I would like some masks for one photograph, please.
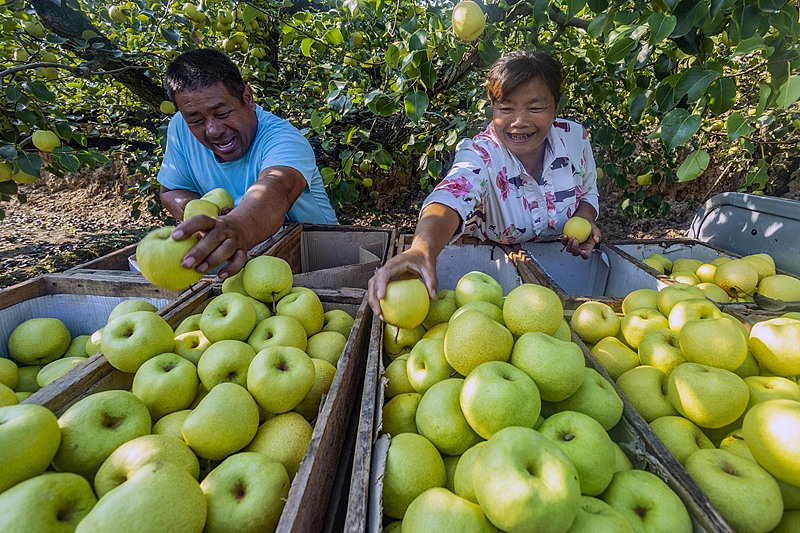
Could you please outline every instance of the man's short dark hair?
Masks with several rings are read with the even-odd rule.
[[[559,103],[562,93],[562,69],[560,63],[551,55],[540,51],[518,50],[509,53],[497,60],[491,68],[487,76],[487,94],[491,102],[501,102],[506,100],[515,89],[528,83],[535,78],[541,78],[548,87],[555,101]]]
[[[176,93],[199,90],[221,82],[231,94],[242,101],[246,85],[238,68],[226,54],[216,49],[209,48],[193,49],[182,53],[173,60],[167,67],[165,75],[165,87],[169,100],[174,103]]]

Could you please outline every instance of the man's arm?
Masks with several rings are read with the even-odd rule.
[[[223,279],[238,272],[247,261],[247,251],[254,246],[277,232],[284,221],[286,214],[303,191],[307,183],[301,173],[293,168],[284,166],[274,166],[262,170],[258,179],[247,191],[238,206],[225,216],[211,217],[200,215],[194,216],[180,224],[173,233],[173,238],[181,240],[198,232],[203,236],[184,258],[183,266],[205,272],[227,260],[228,263],[218,276]]]
[[[187,203],[193,199],[200,198],[200,195],[192,191],[178,189],[174,190],[169,189],[161,185],[159,193],[160,199],[163,205],[173,217],[179,221],[183,221],[184,217],[184,210]]]

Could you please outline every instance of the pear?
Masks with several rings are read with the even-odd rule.
[[[50,473],[37,476],[17,484],[4,492],[0,493],[0,532],[29,532],[72,531],[96,504],[97,500],[88,481],[82,476],[72,473]]]
[[[289,475],[293,479],[297,472],[311,440],[313,429],[309,422],[301,414],[294,412],[288,412],[273,417],[262,424],[253,440],[244,451],[259,453],[274,461],[280,462],[286,469]]]
[[[196,479],[199,475],[199,462],[196,455],[192,451],[184,442],[172,436],[152,434],[142,436],[127,442],[115,450],[100,467],[94,479],[94,486],[97,494],[100,498],[129,479],[135,471],[147,464],[161,461],[170,462],[180,466]]]
[[[456,371],[465,376],[476,367],[485,362],[492,361],[509,361],[513,345],[513,337],[507,328],[480,312],[471,310],[463,313],[452,319],[445,334],[444,347],[446,360]]]
[[[247,446],[255,435],[258,429],[259,414],[256,402],[246,389],[233,383],[226,382],[219,384],[209,391],[196,407],[187,417],[182,426],[182,435],[187,444],[201,457],[213,460],[219,460]]]
[[[182,531],[199,533],[204,529],[207,513],[207,505],[205,496],[196,480],[181,467],[169,462],[155,462],[143,466],[134,472],[126,482],[107,493],[78,525],[75,533],[95,533],[124,531],[128,533],[150,533],[160,531],[178,532]]]

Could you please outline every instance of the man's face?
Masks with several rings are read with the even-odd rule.
[[[200,143],[212,151],[220,160],[228,162],[239,159],[247,152],[255,137],[258,124],[255,111],[256,107],[250,86],[246,88],[241,99],[231,94],[221,82],[210,86],[192,91],[183,91],[175,95],[175,102],[190,130]]]

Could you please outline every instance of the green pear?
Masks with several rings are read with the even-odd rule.
[[[183,438],[181,430],[183,423],[190,413],[191,413],[192,409],[186,409],[180,411],[174,412],[166,415],[154,423],[152,429],[152,434],[157,435],[164,435],[173,437],[178,440],[183,441]]]
[[[422,323],[423,327],[428,330],[438,324],[448,322],[451,317],[458,307],[455,297],[455,290],[441,289],[436,292],[436,298],[430,301],[428,312]]]
[[[654,474],[644,470],[635,469],[615,473],[609,486],[600,498],[623,515],[634,527],[635,531],[668,531],[672,533],[691,533],[693,529],[691,518],[684,504],[676,493],[660,478]]]
[[[64,358],[69,357],[87,357],[88,355],[86,349],[86,342],[90,339],[90,335],[80,335],[73,338],[69,346],[63,356]]]
[[[464,384],[464,379],[451,378],[435,384],[424,394],[418,406],[415,420],[419,433],[431,441],[441,453],[448,455],[460,455],[482,439],[469,424],[462,410],[460,403],[461,390]]]
[[[222,340],[229,339],[247,341],[256,325],[257,315],[255,307],[247,296],[237,293],[225,293],[217,296],[205,307],[200,322],[200,329],[208,340],[212,343]]]
[[[255,401],[245,388],[233,383],[221,383],[210,390],[207,394],[187,417],[182,426],[183,439],[199,457],[214,460],[219,460],[246,447],[257,433],[259,416],[258,409]]]
[[[57,419],[50,410],[40,405],[25,404],[0,407],[0,445],[3,467],[0,471],[0,493],[20,482],[43,473],[49,466],[59,447],[61,434]]]
[[[571,533],[635,533],[636,531],[623,515],[606,503],[598,498],[582,495],[579,510],[568,532]]]
[[[58,422],[61,429],[61,441],[59,449],[52,461],[57,470],[78,473],[89,479],[93,479],[97,471],[109,455],[122,444],[137,437],[151,433],[151,417],[146,405],[131,392],[124,390],[109,390],[92,394],[83,398],[74,404],[59,417]]]
[[[102,335],[104,328],[100,328],[91,334],[85,345],[86,352],[88,356],[94,355],[101,351]]]
[[[591,352],[597,360],[603,367],[612,379],[616,380],[621,375],[625,372],[636,367],[641,363],[638,354],[615,337],[605,337],[592,347]]]
[[[284,316],[290,316],[296,319],[303,325],[307,337],[310,337],[321,331],[324,324],[324,310],[318,295],[314,292],[305,288],[295,287],[277,303],[276,310],[276,314]]]
[[[234,201],[230,193],[225,188],[215,188],[204,194],[201,198],[216,204],[220,212],[226,209],[234,209]]]
[[[530,283],[524,283],[509,292],[502,307],[504,319],[507,328],[516,338],[527,332],[539,331],[552,336],[559,328],[563,319],[563,305],[556,293],[550,289],[542,286]]]
[[[16,405],[20,402],[14,390],[3,384],[0,384],[0,407],[11,406]]]
[[[16,390],[20,381],[20,377],[19,366],[10,359],[0,357],[0,384],[2,384],[13,390]]]
[[[382,433],[395,436],[401,433],[418,433],[415,419],[417,409],[422,397],[419,393],[408,393],[398,394],[385,403],[382,409]]]
[[[444,339],[427,339],[423,338],[416,343],[408,356],[406,367],[407,379],[416,392],[423,394],[434,384],[450,377],[454,371],[447,361],[444,351]]]
[[[208,508],[205,531],[274,531],[278,523],[288,496],[290,485],[290,479],[284,467],[279,463],[254,452],[241,452],[227,458],[207,475],[200,486],[206,497]]]
[[[109,314],[107,320],[108,324],[118,317],[130,312],[139,311],[148,311],[155,312],[159,309],[155,305],[145,300],[137,299],[128,299],[121,302],[114,307]]]
[[[312,438],[313,429],[309,422],[301,415],[295,412],[289,412],[274,416],[266,421],[261,425],[252,441],[243,451],[248,452],[257,452],[271,460],[278,462],[284,466],[291,479],[295,477]]]
[[[261,408],[270,413],[276,414],[288,412],[295,408],[306,396],[313,387],[315,379],[315,367],[310,357],[303,351],[295,347],[283,346],[271,346],[258,352],[252,361],[247,373],[247,389]]]
[[[156,462],[143,465],[132,473],[128,480],[102,497],[90,512],[78,525],[75,533],[90,533],[123,531],[131,533],[151,533],[157,531],[202,531],[206,520],[207,510],[206,499],[197,481],[180,466],[170,462]]]
[[[410,351],[413,347],[425,334],[425,329],[421,325],[413,329],[399,328],[386,322],[384,326],[383,341],[384,350],[390,359],[394,359],[399,354]]]
[[[227,293],[234,292],[249,296],[244,286],[243,270],[231,276],[227,277],[223,282],[221,288],[223,293]]]
[[[292,346],[305,351],[307,347],[308,340],[305,329],[297,319],[289,316],[276,315],[267,318],[257,324],[247,340],[247,341],[257,353],[271,346]]]
[[[576,392],[563,401],[553,403],[558,412],[571,410],[581,412],[590,416],[599,422],[608,431],[618,423],[622,415],[623,403],[613,386],[595,370],[591,368],[586,368],[583,382]]]
[[[467,450],[461,455],[455,471],[454,480],[454,492],[458,495],[474,503],[478,503],[475,493],[473,478],[472,474],[475,461],[481,448],[485,444],[485,440],[476,444]]]
[[[42,368],[37,375],[37,382],[40,387],[44,387],[58,379],[67,373],[87,359],[87,357],[71,357],[63,358],[63,357],[49,363]]]
[[[63,322],[55,318],[32,318],[21,323],[13,330],[8,338],[8,351],[11,357],[20,363],[28,365],[41,365],[46,364],[62,356],[70,345],[71,339],[69,331]]]
[[[582,350],[578,345],[570,341],[563,341],[540,332],[529,332],[519,337],[514,345],[510,361],[515,366],[527,374],[535,383],[540,393],[541,399],[550,402],[562,401],[571,395],[579,388],[583,381],[585,369],[585,358]]]
[[[684,464],[690,455],[700,449],[714,448],[714,444],[693,422],[681,416],[666,416],[655,419],[648,424],[659,439],[680,463]]]
[[[185,409],[189,406],[195,397],[199,381],[197,370],[194,364],[174,353],[166,353],[155,356],[144,363],[136,372],[133,381],[131,391],[146,404],[153,420],[157,420],[170,413]]]
[[[326,361],[335,367],[338,363],[347,342],[347,338],[338,332],[332,331],[321,331],[308,338],[306,352],[312,359],[320,359]]]
[[[38,373],[40,369],[39,366],[23,366],[18,368],[19,377],[19,381],[15,391],[20,392],[29,392],[34,393],[41,388],[38,384],[37,379]]]
[[[401,394],[416,392],[414,388],[409,381],[408,376],[408,354],[404,354],[393,360],[386,368],[383,375],[386,381],[384,392],[384,396],[389,399]]]
[[[165,319],[156,313],[149,311],[134,311],[120,316],[104,327],[101,340],[101,349],[111,365],[124,372],[133,373],[147,360],[162,353],[171,352],[174,347],[174,332]]]
[[[341,334],[345,337],[349,337],[350,331],[354,323],[354,318],[345,311],[340,309],[332,309],[324,313],[324,322],[323,331],[335,331]]]
[[[72,473],[56,473],[50,472],[21,482],[0,494],[0,530],[6,532],[40,532],[73,531],[96,504],[97,500],[88,481],[82,476]]]
[[[324,397],[328,394],[336,372],[336,367],[324,360],[312,358],[315,370],[315,377],[314,384],[306,396],[293,410],[303,415],[309,421],[316,419],[320,409]]]
[[[454,494],[446,488],[434,487],[426,490],[410,503],[404,516],[402,528],[408,531],[428,532],[447,531],[467,531],[477,533],[491,533],[499,530],[487,519],[480,506],[472,502]]]
[[[94,487],[98,497],[102,497],[107,493],[125,482],[141,467],[147,464],[161,461],[173,463],[181,467],[195,479],[198,478],[200,468],[198,458],[183,441],[167,435],[150,434],[142,436],[124,443],[112,453],[100,467],[94,479]]]
[[[480,312],[502,325],[505,325],[501,308],[494,304],[483,300],[478,300],[466,303],[458,308],[451,316],[450,320],[453,320],[457,316],[467,311],[472,310]]]
[[[270,256],[259,256],[249,260],[243,270],[243,284],[247,294],[269,305],[274,305],[291,290],[293,281],[291,266],[284,259]]]
[[[444,351],[447,361],[453,369],[465,376],[480,364],[490,361],[508,361],[511,355],[514,339],[508,329],[480,312],[474,311],[468,311],[450,320],[444,343]]]
[[[434,445],[427,439],[420,435],[412,433],[402,433],[392,438],[389,445],[383,478],[382,497],[384,512],[389,517],[402,519],[412,501],[429,488],[445,486],[447,480],[445,467],[441,456]]]
[[[194,331],[190,331],[175,335],[174,339],[175,343],[173,352],[185,359],[197,365],[202,355],[207,348],[212,344],[205,336],[200,329]]]
[[[430,300],[427,288],[420,279],[391,280],[386,286],[385,295],[380,301],[380,306],[384,322],[403,329],[413,329],[420,326],[426,317],[430,306]]]
[[[250,365],[256,354],[255,350],[247,343],[239,340],[227,339],[212,343],[202,354],[197,364],[197,374],[204,387],[209,390],[221,383],[228,382],[235,383],[246,388],[248,371]]]
[[[177,336],[187,332],[193,331],[197,331],[200,329],[199,324],[203,314],[194,314],[188,316],[182,320],[174,330],[174,335]]]
[[[663,416],[677,415],[678,413],[669,400],[666,393],[667,376],[657,368],[643,365],[634,368],[622,374],[616,381],[618,388],[645,420],[649,422]]]
[[[220,212],[219,207],[212,202],[201,198],[195,198],[186,203],[183,215],[185,221],[195,216],[202,215],[213,217],[219,216]]]

